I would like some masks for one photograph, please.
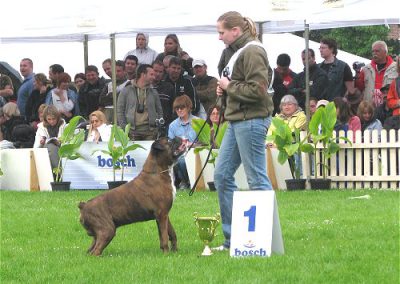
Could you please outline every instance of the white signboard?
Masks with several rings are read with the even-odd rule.
[[[71,181],[71,189],[108,189],[107,181],[112,181],[113,179],[112,161],[110,156],[99,151],[92,153],[96,150],[107,150],[107,142],[101,142],[97,143],[93,142],[85,142],[78,151],[83,157],[76,160],[68,160],[66,164],[63,179],[65,181]],[[137,141],[135,142],[143,146],[145,150],[139,148],[133,151],[128,152],[126,166],[124,172],[124,180],[130,181],[139,174],[150,151],[153,141]],[[116,172],[116,180],[121,180],[122,171],[118,169]]]
[[[260,256],[265,257],[270,256],[272,252],[279,254],[284,254],[284,249],[283,242],[279,219],[278,208],[274,190],[266,190],[264,191],[234,191],[233,200],[230,257]]]

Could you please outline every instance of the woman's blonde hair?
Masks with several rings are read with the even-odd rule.
[[[101,111],[95,110],[97,111],[93,111],[89,116],[89,120],[94,116],[98,118],[102,123],[107,124],[107,119],[104,113]]]
[[[43,124],[45,127],[49,126],[49,125],[46,118],[48,117],[46,116],[54,116],[57,121],[57,126],[61,125],[61,114],[58,110],[54,105],[48,105],[44,108],[43,113]]]
[[[5,115],[10,118],[14,116],[20,116],[20,110],[18,108],[17,104],[13,102],[7,102],[3,107],[3,115]]]
[[[230,11],[223,14],[219,17],[217,21],[222,23],[224,28],[227,29],[231,29],[235,27],[239,27],[242,31],[244,33],[248,31],[253,38],[257,38],[258,35],[255,23],[251,19],[247,17],[243,17],[239,12],[234,11]]]

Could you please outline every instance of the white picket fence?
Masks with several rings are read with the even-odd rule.
[[[391,130],[389,131],[383,130],[379,132],[377,130],[371,131],[368,130],[364,132],[364,138],[362,138],[361,131],[357,131],[354,136],[353,140],[353,131],[348,131],[347,136],[350,140],[355,141],[351,145],[340,140],[340,151],[329,160],[328,178],[332,180],[331,188],[350,189],[368,188],[387,189],[400,189],[400,130]],[[303,177],[315,177],[312,174],[312,157],[306,154],[302,154]],[[320,156],[317,152],[316,156],[317,162],[317,177],[322,177],[322,169],[319,165],[320,160]],[[342,131],[338,136],[345,136]],[[321,149],[321,146],[316,147]]]

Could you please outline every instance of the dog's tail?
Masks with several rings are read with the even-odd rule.
[[[78,206],[78,208],[82,210],[86,204],[86,202],[80,202]]]

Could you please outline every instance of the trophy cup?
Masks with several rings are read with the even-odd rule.
[[[215,230],[217,226],[220,221],[220,214],[217,213],[214,217],[199,217],[197,212],[194,213],[195,222],[198,228],[198,231],[200,239],[204,242],[205,247],[201,255],[203,256],[207,256],[212,255],[211,248],[210,250],[209,244],[214,238],[215,234]]]

